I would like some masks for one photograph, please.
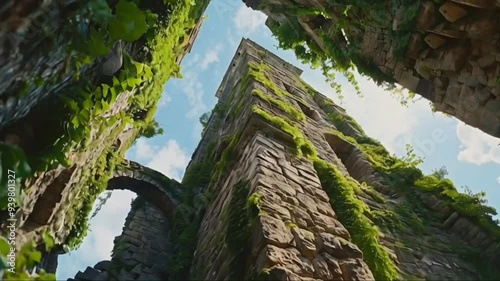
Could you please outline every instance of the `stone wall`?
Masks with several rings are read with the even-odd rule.
[[[83,173],[90,166],[95,165],[97,160],[104,152],[106,147],[102,145],[92,145],[85,149],[71,153],[68,157],[73,165],[67,168],[62,166],[39,174],[36,178],[31,179],[25,183],[27,193],[17,213],[17,245],[21,246],[26,241],[33,239],[38,243],[42,241],[41,232],[45,229],[54,235],[57,244],[64,244],[73,223],[73,218],[68,216],[69,210],[74,208],[75,200],[86,186],[82,186],[87,179],[89,175]],[[138,131],[134,129],[125,130],[114,136],[122,123],[118,122],[97,135],[100,127],[93,127],[90,143],[97,144],[108,143],[111,138],[113,143],[118,140],[122,143],[128,142],[130,137],[136,137]],[[122,93],[109,111],[118,112],[128,107],[128,99],[131,93]],[[131,135],[128,131],[134,131]]]
[[[169,238],[171,229],[169,221],[163,212],[139,196],[132,205],[132,209],[129,213],[126,219],[122,234],[114,238],[114,246],[111,261],[104,261],[100,262],[93,267],[89,267],[83,272],[78,272],[73,280],[83,280],[87,281],[94,280],[167,280],[168,276],[167,267],[169,256],[172,252],[173,248]]]
[[[217,96],[225,102],[231,101],[227,115],[240,104],[242,108],[235,120],[228,119],[212,134],[204,136],[203,143],[214,137],[222,139],[242,129],[241,135],[233,153],[237,160],[216,182],[209,191],[214,193],[200,227],[197,249],[192,262],[191,275],[193,279],[217,280],[261,276],[282,280],[338,279],[351,280],[372,280],[373,276],[359,247],[351,242],[351,236],[337,216],[336,210],[322,186],[311,162],[292,153],[295,144],[294,137],[268,120],[249,110],[253,104],[277,116],[289,116],[274,104],[249,95],[253,89],[259,89],[276,98],[283,99],[306,116],[306,120],[294,122],[304,136],[312,142],[320,158],[334,164],[345,177],[352,178],[361,191],[355,195],[366,204],[367,210],[364,214],[394,212],[404,227],[391,227],[375,218],[370,222],[380,228],[379,241],[395,264],[402,279],[430,279],[435,280],[452,279],[476,280],[484,278],[490,273],[479,270],[473,260],[466,258],[463,253],[479,248],[493,260],[498,253],[496,240],[472,222],[466,223],[443,204],[432,200],[432,196],[418,193],[416,197],[401,194],[377,173],[365,155],[347,142],[335,137],[334,131],[339,128],[348,135],[365,134],[359,129],[347,123],[338,128],[329,122],[327,114],[345,114],[344,110],[328,101],[319,92],[312,95],[305,90],[297,73],[280,67],[279,58],[268,52],[263,56],[256,55],[262,48],[249,40],[243,40],[228,70],[234,77],[226,76]],[[267,86],[255,81],[249,84],[249,89],[239,90],[238,77],[244,79],[249,62],[270,64],[269,75],[277,87],[293,95],[285,97],[279,95]],[[246,97],[243,101],[230,99],[230,95]],[[217,151],[223,151],[227,145],[219,143]],[[198,150],[192,159],[199,159]]]
[[[301,29],[328,56],[332,55],[324,45],[333,43],[340,49],[348,49],[357,56],[353,63],[358,64],[360,70],[373,69],[366,74],[374,76],[374,69],[378,69],[388,82],[396,82],[410,91],[418,94],[432,102],[435,109],[454,116],[466,123],[496,137],[500,137],[500,49],[498,49],[500,37],[500,4],[495,0],[481,1],[441,1],[439,5],[434,1],[420,1],[414,26],[403,26],[403,22],[408,20],[406,13],[415,7],[385,5],[373,11],[354,4],[348,12],[343,13],[346,9],[345,5],[330,6],[327,1],[290,1],[286,0],[272,1],[263,0],[255,1],[243,1],[252,8],[262,10],[271,19],[279,24],[285,24],[290,21],[298,22]],[[334,29],[341,19],[344,23],[344,36],[328,37],[328,42],[324,42],[323,34]],[[295,13],[289,8],[299,6],[304,11],[324,10],[328,16]],[[393,38],[389,33],[399,32],[402,36]],[[400,44],[406,44],[407,50],[399,50]],[[403,37],[409,35],[408,41]],[[381,16],[385,20],[380,23]],[[359,24],[363,20],[367,22]]]

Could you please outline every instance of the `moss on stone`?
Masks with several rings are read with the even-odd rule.
[[[250,257],[251,245],[249,242],[251,235],[251,221],[253,218],[248,215],[255,211],[251,210],[257,205],[258,197],[249,198],[248,193],[248,180],[241,180],[233,187],[230,201],[226,211],[226,230],[225,241],[232,258],[229,263],[229,280],[245,280],[247,259]]]
[[[361,200],[357,199],[354,191],[357,184],[351,180],[343,176],[334,166],[323,160],[315,159],[314,166],[320,179],[322,186],[329,196],[332,205],[336,206],[335,210],[341,222],[348,230],[351,234],[353,242],[360,247],[364,254],[364,259],[369,266],[376,280],[397,280],[399,276],[397,268],[382,245],[379,243],[378,231],[376,227],[372,225],[364,213],[369,211],[368,207],[364,204]]]
[[[299,157],[305,156],[306,157],[316,157],[317,153],[315,149],[313,144],[301,133],[300,129],[291,122],[284,117],[273,115],[255,105],[251,108],[253,112],[259,115],[272,124],[292,136],[296,146],[295,154]]]
[[[271,71],[271,67],[265,63],[257,64],[253,63],[249,63],[250,68],[249,73],[256,81],[260,83],[268,89],[278,96],[282,98],[287,97],[298,101],[303,104],[308,105],[306,101],[301,98],[296,96],[281,88],[277,86],[275,82],[269,76],[269,72]]]
[[[271,103],[290,115],[296,120],[302,121],[307,119],[304,113],[289,103],[282,100],[278,99],[275,98],[270,95],[266,94],[262,91],[258,89],[253,89],[252,94],[258,97],[263,100]]]

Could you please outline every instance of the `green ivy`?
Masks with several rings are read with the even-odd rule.
[[[9,260],[12,245],[10,245],[8,240],[0,235],[0,277],[4,276],[2,280],[23,280],[46,281],[55,281],[57,277],[53,274],[49,274],[42,270],[38,273],[31,273],[37,264],[41,263],[42,253],[36,249],[36,243],[32,241],[25,243],[18,252],[15,253],[15,267],[11,267]],[[48,251],[54,246],[54,238],[49,233],[43,233],[42,236],[45,243],[45,250]]]

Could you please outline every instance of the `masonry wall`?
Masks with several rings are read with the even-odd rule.
[[[216,155],[223,155],[227,150],[234,161],[205,190],[213,199],[208,206],[199,229],[197,247],[191,267],[191,279],[221,280],[262,277],[281,280],[307,280],[311,278],[326,280],[373,280],[374,276],[369,257],[352,239],[354,233],[349,232],[337,214],[344,207],[332,203],[330,190],[325,189],[312,162],[304,155],[298,156],[296,152],[297,136],[255,110],[255,105],[272,116],[285,117],[313,144],[319,158],[334,165],[344,177],[351,179],[361,191],[355,196],[366,205],[363,217],[375,212],[394,211],[399,216],[401,209],[410,214],[401,217],[423,221],[422,229],[415,229],[411,221],[402,222],[406,227],[392,228],[374,218],[370,223],[379,227],[378,242],[395,265],[401,279],[474,280],[486,278],[487,272],[478,269],[472,260],[461,254],[478,247],[494,259],[498,246],[497,240],[467,218],[463,218],[434,196],[419,194],[415,197],[400,193],[379,175],[363,153],[344,141],[335,138],[335,131],[342,130],[346,135],[364,134],[347,122],[338,127],[329,121],[329,114],[346,114],[343,110],[318,93],[311,95],[293,68],[283,68],[277,57],[249,40],[243,39],[218,92],[219,103],[228,103],[224,117],[212,115],[211,133],[204,136],[199,147],[206,147],[213,140],[216,144]],[[245,80],[250,63],[271,65],[265,74],[274,82],[273,88],[252,78],[245,89],[238,80]],[[290,109],[286,111],[275,103],[252,94],[256,88],[270,96],[285,101],[307,117],[303,120],[293,120]],[[190,166],[194,165],[203,150],[196,150]],[[291,95],[284,96],[276,91],[285,91]]]
[[[170,223],[161,211],[143,198],[137,197],[132,205],[132,208],[127,217],[124,225],[122,234],[116,237],[113,242],[114,244],[111,261],[104,261],[100,262],[93,267],[89,267],[83,272],[78,272],[73,280],[168,280],[167,266],[169,257],[173,251],[173,246],[170,240],[170,234],[171,228]]]
[[[499,26],[500,6],[499,1],[409,1],[404,4],[393,2],[354,2],[350,5],[332,1],[244,0],[247,5],[263,12],[269,16],[268,23],[272,30],[293,22],[298,34],[304,34],[330,59],[333,55],[330,45],[334,44],[338,55],[348,51],[353,62],[358,65],[360,72],[373,77],[379,81],[395,82],[427,99],[433,103],[436,110],[452,115],[464,122],[493,136],[500,137],[500,86],[499,82],[500,72]],[[412,10],[416,11],[415,19],[409,18]],[[343,35],[336,30],[340,26],[343,30]]]

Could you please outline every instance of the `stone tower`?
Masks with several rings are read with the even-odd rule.
[[[181,187],[175,184],[165,187],[175,209],[175,215],[167,215],[140,197],[134,203],[121,236],[116,239],[112,261],[100,263],[77,276],[76,280],[98,280],[112,271],[111,279],[144,280],[186,279],[207,280],[232,280],[255,279],[284,280],[388,280],[430,279],[478,280],[498,277],[494,264],[498,264],[499,244],[498,227],[487,213],[467,213],[463,207],[486,207],[466,200],[469,195],[459,194],[449,180],[424,175],[409,162],[392,157],[378,142],[365,135],[361,127],[341,108],[301,80],[301,71],[248,39],[243,38],[216,94],[219,99],[185,174]]]

